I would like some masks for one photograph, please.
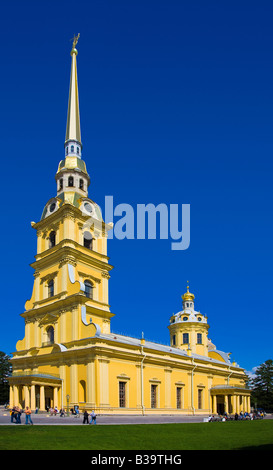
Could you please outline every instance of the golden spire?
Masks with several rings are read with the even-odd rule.
[[[78,85],[77,74],[77,70],[76,57],[78,53],[76,47],[80,34],[76,36],[74,35],[72,48],[71,53],[72,60],[71,65],[70,87],[67,120],[66,134],[65,143],[72,141],[77,142],[81,144],[80,118],[79,107]]]

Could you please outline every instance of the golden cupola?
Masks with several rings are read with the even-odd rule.
[[[187,280],[187,292],[185,293],[181,296],[183,301],[183,307],[194,307],[194,301],[195,297],[194,294],[190,293],[189,290],[189,283]]]
[[[187,281],[187,291],[182,296],[183,306],[182,310],[171,316],[168,328],[170,333],[170,340],[171,346],[183,349],[188,353],[190,352],[206,356],[208,355],[208,341],[207,334],[209,327],[207,321],[207,317],[200,312],[195,310],[194,305],[195,296],[189,290],[189,284]]]

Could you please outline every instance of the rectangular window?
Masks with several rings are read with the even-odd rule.
[[[181,409],[182,407],[182,403],[181,405],[182,401],[181,399],[182,395],[182,389],[181,387],[177,387],[176,392],[176,401],[177,409]]]
[[[203,408],[202,405],[203,391],[202,389],[198,389],[198,409],[202,409]]]
[[[173,335],[172,338],[172,345],[175,346],[176,344],[176,335]]]
[[[202,334],[201,333],[197,333],[197,344],[202,344]]]
[[[126,407],[126,382],[119,382],[119,407],[123,408]]]
[[[54,296],[54,281],[52,280],[51,279],[48,283],[48,297],[50,297]]]
[[[151,387],[151,408],[157,408],[157,385],[152,384]]]
[[[189,334],[187,333],[183,333],[183,344],[188,344],[189,342]]]

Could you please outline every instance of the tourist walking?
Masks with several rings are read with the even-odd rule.
[[[94,422],[95,425],[96,423],[96,415],[94,411],[95,410],[93,410],[90,415],[91,416],[91,420],[89,424],[92,424]]]

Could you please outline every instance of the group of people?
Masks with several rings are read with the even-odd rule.
[[[213,415],[210,415],[208,420],[209,422],[216,421],[225,421],[236,420],[234,421],[242,420],[246,420],[261,419],[265,416],[263,412],[249,412],[251,413],[241,411],[239,414],[235,412],[234,416],[230,415],[229,416],[226,412],[222,415],[216,415],[218,416]]]
[[[83,413],[83,424],[92,424],[92,423],[96,424],[96,414],[93,409],[93,411],[89,414],[86,410]],[[47,408],[47,412],[49,412],[51,417],[52,416],[57,416],[55,415],[60,414],[60,418],[65,416],[65,409],[61,407],[60,411],[57,406],[53,407],[55,408]],[[77,418],[81,417],[80,416],[80,411],[78,406],[73,407],[69,410],[71,414],[72,415]]]
[[[83,424],[92,424],[92,423],[96,424],[96,414],[93,409],[93,411],[90,414],[85,410],[83,414]],[[90,416],[90,420],[89,418]]]
[[[15,406],[10,410],[11,420],[12,423],[21,424],[21,416],[24,412],[25,414],[25,424],[29,424],[33,425],[33,422],[31,416],[31,409],[27,406],[25,410],[21,409],[17,406]]]

